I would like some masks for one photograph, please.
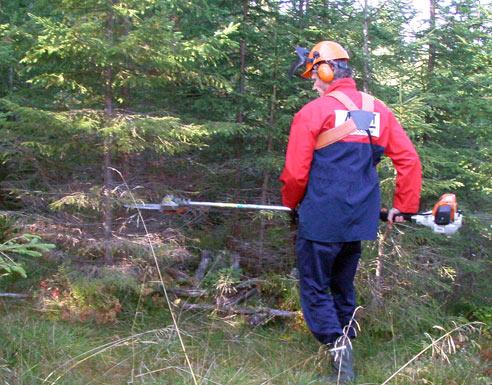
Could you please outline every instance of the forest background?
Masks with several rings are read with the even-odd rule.
[[[289,219],[282,214],[228,210],[189,210],[179,215],[145,212],[141,216],[121,205],[134,200],[158,203],[167,193],[195,200],[279,204],[279,181],[292,115],[315,95],[309,82],[286,77],[297,45],[308,47],[321,40],[335,40],[348,49],[359,88],[371,93],[391,107],[418,149],[424,169],[422,209],[430,209],[442,193],[455,192],[466,223],[459,233],[449,238],[406,223],[389,232],[383,224],[377,242],[366,242],[358,276],[360,336],[356,343],[357,383],[428,384],[490,384],[492,303],[490,278],[492,163],[492,22],[490,1],[424,1],[427,16],[423,18],[412,1],[255,0],[0,0],[0,306],[0,384],[110,384],[133,383],[170,384],[316,384],[327,369],[326,353],[305,330],[299,310]],[[384,204],[390,207],[395,173],[387,158],[379,166]]]

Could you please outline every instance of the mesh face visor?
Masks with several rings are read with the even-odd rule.
[[[293,79],[292,78],[300,67],[303,67],[306,63],[314,61],[313,60],[313,59],[308,57],[310,52],[309,50],[303,47],[297,46],[295,50],[296,53],[298,57],[296,61],[292,63],[289,72],[289,79]]]

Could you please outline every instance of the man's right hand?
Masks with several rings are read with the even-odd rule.
[[[289,213],[291,221],[290,224],[291,239],[293,244],[295,246],[297,238],[297,230],[298,218],[298,214],[297,209],[293,208]]]
[[[393,207],[390,210],[388,213],[388,220],[387,218],[388,223],[388,227],[390,230],[393,226],[393,224],[394,222],[399,223],[406,221],[405,220],[403,216],[399,216],[398,214],[401,214],[401,211]]]
[[[291,221],[291,225],[297,225],[298,221],[298,214],[297,209],[293,208],[289,213]]]

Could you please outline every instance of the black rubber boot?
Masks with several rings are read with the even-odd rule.
[[[338,347],[336,343],[334,348],[330,349],[330,353],[332,356],[332,363],[333,373],[328,379],[331,383],[340,385],[349,383],[355,380],[355,374],[353,368],[353,352],[351,344],[348,338],[346,342]]]

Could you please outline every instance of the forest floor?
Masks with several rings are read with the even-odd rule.
[[[96,223],[84,223],[79,211],[77,216],[62,212],[19,219],[24,231],[41,235],[44,241],[55,243],[57,248],[41,258],[21,258],[28,274],[28,278],[8,277],[1,282],[0,292],[28,293],[29,299],[0,298],[0,385],[73,384],[167,384],[290,385],[327,384],[322,378],[330,373],[330,360],[326,348],[319,345],[305,328],[299,309],[296,280],[288,274],[293,258],[292,251],[268,249],[279,260],[277,269],[254,276],[232,268],[233,254],[216,250],[231,246],[231,240],[223,240],[223,232],[231,231],[230,227],[222,228],[214,214],[190,213],[167,223],[156,214],[144,214],[150,234],[145,234],[137,218],[123,211],[117,213],[113,247],[115,262],[110,266],[102,264],[103,244]],[[388,296],[387,301],[375,309],[369,306],[367,280],[358,279],[359,302],[367,307],[360,314],[361,331],[354,343],[357,379],[353,384],[434,385],[487,385],[491,383],[492,337],[486,326],[444,312],[437,303],[407,292],[396,297]],[[163,295],[157,265],[162,271],[164,284],[168,287],[206,289],[205,302],[216,305],[241,293],[241,284],[253,278],[261,282],[255,288],[261,293],[240,303],[254,309],[265,307],[297,312],[295,317],[262,319],[253,323],[251,317],[222,311],[184,310],[183,302],[202,303],[202,298],[184,299],[172,294],[169,303]],[[200,262],[200,253],[206,248],[215,250],[214,265],[200,282],[193,276]],[[289,232],[273,227],[266,230],[265,243],[273,236],[274,244],[289,242]],[[243,257],[256,247],[254,243],[233,244]],[[245,259],[240,261],[247,269],[259,261]],[[191,221],[199,232],[182,231]],[[363,264],[358,276],[365,277],[368,267]],[[259,262],[275,265],[271,256]],[[155,259],[148,247],[148,241],[154,247]],[[178,329],[174,325],[170,310],[174,312]],[[449,336],[438,341],[439,337],[454,329]],[[400,370],[394,379],[384,382]]]
[[[53,264],[50,269],[45,266],[22,282],[2,289],[34,293],[36,298],[25,300],[0,299],[0,385],[63,384],[69,385],[96,384],[150,384],[183,385],[194,384],[193,375],[198,384],[262,385],[288,385],[327,384],[321,378],[330,372],[330,360],[326,349],[320,346],[305,328],[301,319],[275,320],[252,326],[245,316],[209,311],[184,311],[179,309],[179,300],[175,299],[172,306],[175,313],[183,346],[176,331],[165,299],[161,295],[138,299],[120,298],[122,307],[115,312],[99,309],[94,316],[71,308],[72,315],[66,316],[60,308],[46,306],[46,298],[41,297],[43,281],[59,272]],[[466,326],[432,348],[430,334],[435,341],[446,330],[429,328],[428,335],[400,329],[405,325],[407,314],[396,314],[382,309],[377,316],[364,315],[361,320],[362,329],[359,337],[354,343],[356,368],[358,376],[355,384],[381,384],[425,348],[430,348],[404,369],[388,384],[403,385],[423,384],[444,385],[490,385],[492,354],[492,339],[485,329],[480,333]],[[417,313],[415,321],[419,322],[429,315]],[[192,375],[186,357],[194,370]],[[53,301],[58,294],[52,290]]]
[[[103,325],[92,323],[74,323],[52,319],[36,310],[36,305],[29,302],[17,303],[2,301],[0,305],[1,338],[0,357],[0,384],[65,384],[69,385],[96,384],[193,384],[192,375],[168,312],[163,307],[133,314],[123,312],[116,323]],[[178,314],[180,333],[198,384],[287,385],[327,384],[320,379],[329,372],[329,361],[326,353],[305,330],[282,322],[256,327],[249,326],[239,317],[222,317],[215,315],[188,312]],[[390,384],[490,385],[490,362],[492,351],[489,340],[489,347],[481,350],[475,345],[462,342],[457,348],[457,353],[445,359],[427,353],[403,370]],[[355,384],[381,384],[394,372],[430,342],[423,336],[412,339],[401,335],[396,330],[393,336],[372,336],[363,332],[354,344],[358,377]]]

